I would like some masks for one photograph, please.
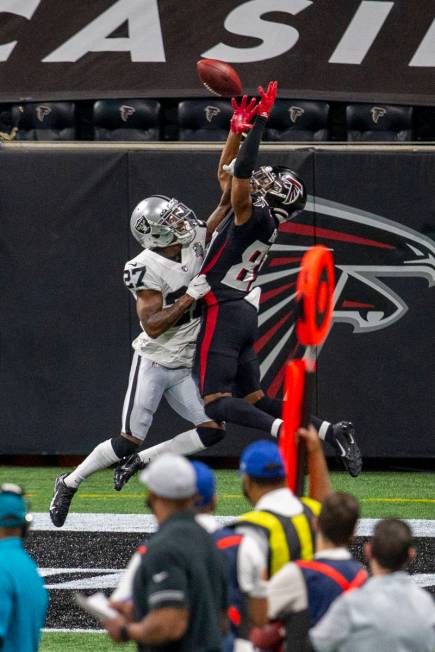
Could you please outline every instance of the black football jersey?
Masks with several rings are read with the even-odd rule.
[[[207,304],[219,303],[232,300],[243,299],[251,290],[261,267],[265,260],[270,249],[278,234],[275,221],[267,204],[263,203],[253,206],[253,212],[251,218],[243,225],[236,225],[234,221],[234,210],[230,211],[214,234],[203,264],[201,271],[206,276],[212,290],[207,296]]]

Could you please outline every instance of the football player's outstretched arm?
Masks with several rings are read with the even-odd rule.
[[[260,143],[267,121],[274,104],[277,92],[277,81],[270,82],[266,92],[260,85],[259,90],[261,98],[257,108],[257,115],[254,125],[239,150],[234,167],[234,176],[232,182],[231,203],[235,213],[235,224],[240,225],[246,223],[250,218],[252,214],[252,207],[250,177],[256,165]]]
[[[232,98],[231,103],[234,111],[230,123],[230,130],[225,144],[220,157],[218,168],[218,180],[222,191],[225,191],[226,186],[231,176],[228,171],[223,167],[229,165],[236,156],[238,152],[243,134],[249,131],[252,127],[251,121],[255,115],[257,107],[255,98],[251,98],[249,104],[246,95],[244,95],[238,106],[236,99]]]
[[[137,314],[144,330],[151,338],[155,338],[167,331],[170,327],[174,326],[187,309],[188,310],[194,302],[194,298],[186,294],[182,296],[169,307],[163,308],[163,301],[162,294],[155,290],[144,289],[137,292],[137,302],[136,304]]]
[[[230,176],[223,191],[223,193],[217,206],[207,220],[206,225],[207,225],[206,244],[210,241],[212,234],[227,214],[231,207],[231,186],[232,178]]]

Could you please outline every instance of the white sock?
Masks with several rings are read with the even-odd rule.
[[[107,468],[121,459],[114,452],[110,438],[96,446],[93,450],[78,467],[65,478],[65,484],[69,487],[76,488],[88,477],[95,473],[96,471]]]
[[[272,424],[271,431],[271,435],[274,437],[278,437],[278,436],[280,429],[281,426],[283,422],[283,420],[279,418],[276,418]]]
[[[331,423],[327,421],[322,421],[321,425],[318,431],[318,435],[321,440],[325,440],[326,435]]]
[[[171,439],[140,452],[139,455],[142,461],[148,463],[158,456],[164,453],[170,452],[185,455],[193,454],[206,448],[202,442],[195,428],[188,431],[183,432]]]

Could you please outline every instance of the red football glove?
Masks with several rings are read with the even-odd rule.
[[[259,85],[258,90],[261,98],[257,106],[257,114],[262,117],[269,118],[270,113],[273,108],[277,93],[277,81],[269,82],[268,86],[267,91],[264,91],[263,87]]]
[[[250,121],[256,113],[257,106],[256,103],[256,98],[251,98],[249,105],[247,102],[247,95],[244,95],[241,100],[240,105],[238,105],[236,99],[232,97],[231,104],[234,112],[230,122],[231,133],[241,134],[252,128]]]

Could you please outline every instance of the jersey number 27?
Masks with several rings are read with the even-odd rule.
[[[137,267],[133,268],[128,268],[124,270],[123,280],[127,288],[134,290],[137,288],[141,288],[146,271],[146,267]]]

